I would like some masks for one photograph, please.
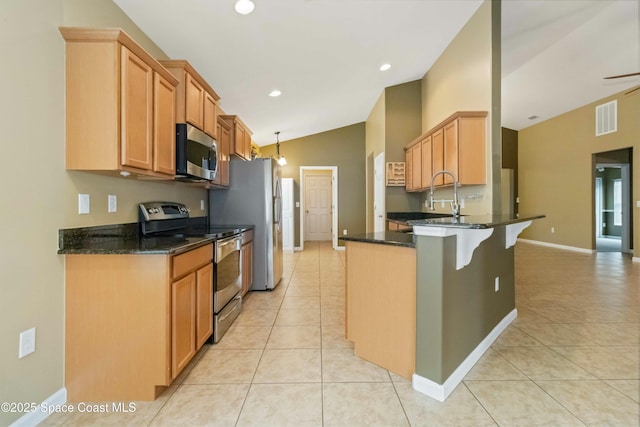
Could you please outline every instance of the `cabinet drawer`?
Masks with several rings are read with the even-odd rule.
[[[254,240],[254,230],[252,229],[250,230],[248,230],[242,233],[242,245],[244,245]]]
[[[190,251],[173,257],[172,264],[172,278],[174,279],[194,270],[203,265],[211,262],[213,258],[213,244],[209,244]]]

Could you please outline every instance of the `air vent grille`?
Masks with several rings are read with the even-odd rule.
[[[596,107],[596,136],[599,136],[615,132],[617,131],[617,100],[616,100],[597,106]]]

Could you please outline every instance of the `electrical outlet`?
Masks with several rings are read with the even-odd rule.
[[[117,196],[115,195],[108,195],[108,213],[113,213],[117,212]]]
[[[520,203],[519,197],[516,197],[516,203]]]
[[[204,212],[205,208],[205,202],[204,200],[200,200],[200,210],[203,210]]]
[[[90,212],[90,195],[88,194],[78,194],[78,213],[81,214],[89,214]]]
[[[460,207],[461,209],[465,207],[465,198],[462,198],[460,201]]]
[[[500,288],[499,279],[499,277],[495,277],[494,286],[495,292],[498,292]]]
[[[35,351],[36,337],[36,328],[31,328],[31,329],[21,332],[19,336],[19,350],[18,357],[22,358]]]
[[[343,235],[347,235],[347,229],[343,229]]]
[[[555,233],[555,228],[553,227],[551,227],[551,233]]]

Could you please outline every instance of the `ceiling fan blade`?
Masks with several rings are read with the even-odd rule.
[[[640,86],[637,87],[625,93],[625,95],[631,94],[632,93],[640,89]]]
[[[640,72],[634,72],[636,73],[631,73],[627,74],[612,76],[604,77],[604,79],[611,79],[628,77],[640,75]]]

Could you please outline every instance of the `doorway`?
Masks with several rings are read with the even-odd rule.
[[[596,252],[619,252],[630,253],[632,249],[632,222],[631,215],[632,155],[631,148],[600,153],[594,155],[595,168],[594,173],[594,236]]]
[[[337,212],[338,208],[337,195],[337,167],[333,166],[323,167],[312,167],[302,166],[300,170],[300,247],[303,251],[305,241],[331,241],[335,250],[337,246]]]

